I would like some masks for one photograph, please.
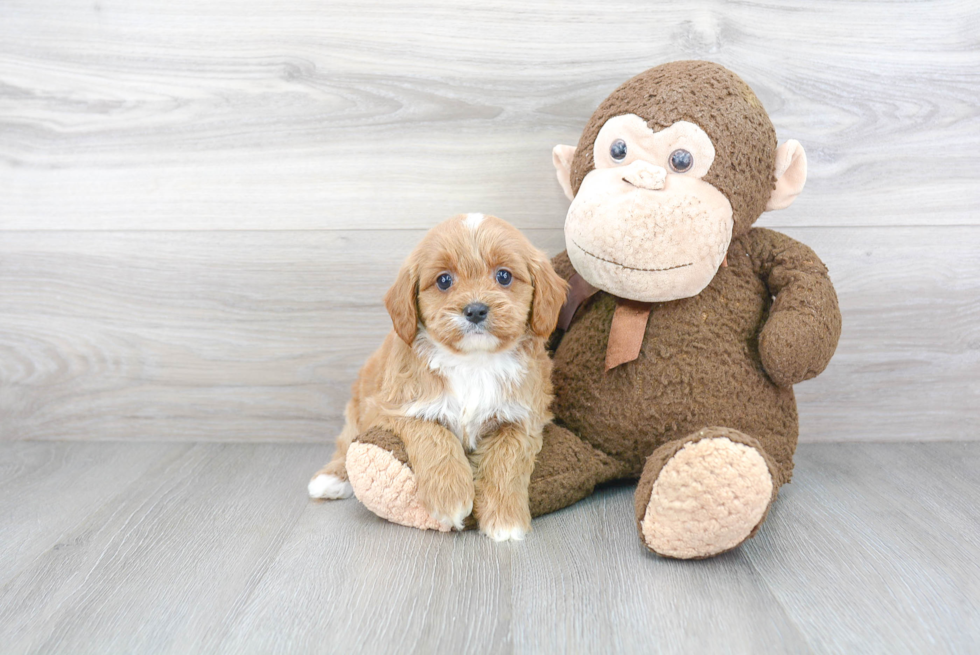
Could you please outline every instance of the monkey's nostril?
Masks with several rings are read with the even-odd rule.
[[[489,312],[489,308],[485,303],[473,302],[464,307],[463,313],[467,320],[474,324],[479,324],[485,320]]]

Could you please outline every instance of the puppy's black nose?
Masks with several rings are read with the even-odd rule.
[[[478,302],[473,302],[464,307],[463,313],[467,320],[474,324],[478,324],[482,322],[486,319],[489,309],[488,305]]]

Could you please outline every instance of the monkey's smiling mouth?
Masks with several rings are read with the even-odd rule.
[[[612,264],[625,269],[646,272],[662,272],[692,266],[694,262],[661,268],[641,268],[629,266],[594,254],[585,249],[573,239],[570,239],[582,252],[597,260]]]

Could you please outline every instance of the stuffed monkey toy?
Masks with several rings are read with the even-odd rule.
[[[553,338],[554,423],[547,426],[530,485],[530,510],[535,517],[568,506],[591,494],[597,484],[620,479],[636,479],[635,518],[640,539],[654,554],[685,559],[710,557],[737,547],[760,529],[780,486],[790,481],[799,429],[792,385],[822,373],[834,353],[842,326],[837,299],[826,268],[810,248],[775,231],[751,227],[763,212],[788,207],[805,185],[806,159],[802,146],[792,139],[779,146],[770,119],[753,91],[729,69],[706,61],[680,61],[655,67],[625,82],[598,106],[575,146],[556,146],[553,154],[558,180],[571,202],[565,222],[566,249],[551,262],[571,289]],[[393,434],[374,431],[358,438],[371,451],[371,462],[350,478],[355,491],[388,484],[411,490],[411,464]],[[387,506],[368,508],[383,517],[411,525],[412,493],[403,493]]]

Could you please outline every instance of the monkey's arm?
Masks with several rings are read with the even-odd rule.
[[[759,336],[759,348],[762,364],[772,380],[780,386],[789,386],[814,377],[825,369],[835,351],[841,331],[841,318],[837,298],[826,267],[810,248],[780,233],[765,229],[756,228],[749,232],[749,249],[757,272],[766,283],[773,298],[768,318]]]

